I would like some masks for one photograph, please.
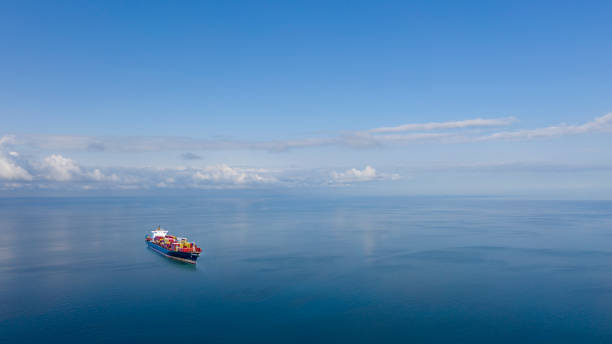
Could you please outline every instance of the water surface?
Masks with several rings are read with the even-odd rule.
[[[29,342],[51,340],[64,343],[136,341],[257,342],[277,343],[326,341],[347,342],[509,342],[612,342],[612,202],[524,201],[461,198],[313,198],[248,195],[244,197],[105,198],[54,198],[0,199],[0,341]],[[146,248],[143,235],[159,223],[174,234],[186,235],[203,247],[204,253],[196,267],[171,261]]]

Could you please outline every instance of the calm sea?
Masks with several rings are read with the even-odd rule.
[[[511,343],[612,342],[612,202],[526,201],[462,198],[306,198],[290,196],[248,197],[101,198],[54,198],[0,199],[0,341],[15,343],[54,342],[69,343],[169,342],[184,343],[294,343],[298,342],[383,343],[415,342],[464,343]],[[171,261],[146,248],[143,237],[158,223],[174,234],[187,236],[202,247],[204,252],[196,267]]]

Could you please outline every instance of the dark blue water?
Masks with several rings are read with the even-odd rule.
[[[526,201],[450,198],[344,198],[248,197],[171,198],[93,198],[0,199],[0,341],[21,342],[101,343],[135,341],[270,343],[319,342],[468,342],[473,343],[612,342],[612,202]],[[170,261],[146,248],[143,235],[156,223],[197,242],[205,251],[196,267]]]

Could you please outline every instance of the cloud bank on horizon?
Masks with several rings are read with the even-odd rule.
[[[332,168],[320,168],[316,165],[308,169],[283,168],[270,169],[262,166],[231,166],[225,163],[200,166],[172,166],[160,167],[84,166],[68,156],[72,152],[85,152],[89,154],[102,154],[116,152],[139,154],[145,152],[184,151],[179,156],[183,161],[196,162],[203,160],[202,156],[193,152],[211,151],[250,150],[288,154],[297,149],[336,147],[343,149],[356,150],[369,148],[404,147],[410,143],[427,144],[451,144],[474,143],[507,140],[521,141],[575,135],[583,135],[612,132],[612,112],[582,124],[558,124],[539,128],[507,130],[500,129],[518,123],[515,117],[507,117],[486,119],[480,118],[444,122],[412,123],[339,134],[335,136],[272,141],[211,140],[177,137],[102,137],[47,135],[22,135],[8,134],[0,137],[0,185],[2,189],[72,189],[79,190],[102,189],[152,189],[156,188],[201,189],[275,187],[305,187],[348,186],[362,183],[383,182],[393,182],[402,179],[402,175],[394,171],[379,171],[366,161],[361,162],[361,167],[344,167],[340,164]],[[556,166],[561,170],[581,167],[545,163],[535,164],[520,162],[489,162],[467,165],[451,165],[443,168],[461,171],[472,169],[491,171],[519,169],[526,170],[542,170],[542,166]],[[40,158],[22,156],[19,149],[26,149],[43,154]],[[610,170],[610,165],[591,166],[595,169]]]
[[[11,152],[7,154],[0,154],[0,180],[4,182],[0,189],[29,189],[66,190],[121,189],[127,190],[142,189],[162,189],[166,188],[185,189],[224,189],[270,187],[318,187],[336,185],[346,186],[356,183],[400,179],[399,175],[380,173],[370,166],[365,166],[362,170],[354,168],[344,171],[320,171],[316,170],[306,171],[281,171],[258,168],[231,167],[226,164],[212,165],[201,168],[191,167],[159,168],[150,167],[134,168],[111,167],[103,168],[84,167],[71,159],[55,153],[39,161],[27,161],[20,159],[18,153]]]

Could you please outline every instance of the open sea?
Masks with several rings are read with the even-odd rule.
[[[482,198],[390,197],[247,196],[104,198],[0,198],[0,343],[118,343],[122,342],[179,343],[410,343],[612,343],[612,201],[525,201]],[[187,236],[205,250],[196,267],[172,261],[146,248],[144,237],[158,223],[172,234]]]

